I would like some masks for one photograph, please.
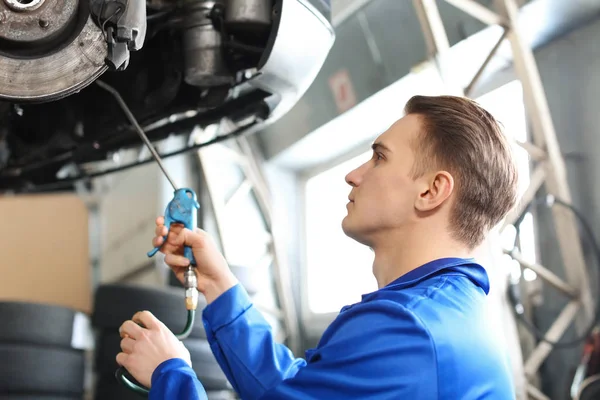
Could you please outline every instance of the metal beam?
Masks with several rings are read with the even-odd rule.
[[[435,0],[413,0],[413,4],[415,8],[426,43],[429,57],[435,61],[437,69],[443,82],[447,85],[450,92],[456,95],[464,95],[464,89],[457,84],[453,84],[453,80],[448,75],[445,65],[445,60],[448,55],[450,47],[446,31],[442,21],[440,13]]]
[[[289,340],[288,347],[296,354],[300,352],[300,338],[299,323],[292,293],[290,277],[281,253],[277,238],[282,236],[277,234],[273,222],[272,211],[268,186],[260,165],[257,160],[258,155],[246,138],[242,137],[229,143],[234,147],[225,149],[221,146],[199,149],[198,155],[204,173],[206,184],[213,208],[218,234],[221,240],[223,254],[227,260],[231,252],[231,243],[227,239],[227,232],[224,230],[228,203],[231,207],[231,200],[251,191],[255,194],[258,205],[258,209],[264,222],[268,239],[265,244],[267,248],[266,254],[258,261],[257,265],[272,261],[273,268],[272,273],[279,309],[260,304],[260,309],[281,318],[286,330],[285,337]],[[220,149],[219,154],[237,163],[246,178],[235,192],[234,196],[227,203],[218,190],[217,182],[220,178],[216,160],[212,160],[210,155],[214,153],[214,149]]]
[[[234,142],[238,151],[244,156],[247,162],[242,167],[245,174],[252,182],[258,205],[272,239],[268,246],[273,258],[273,271],[276,289],[280,307],[283,311],[283,319],[287,332],[290,350],[295,353],[299,353],[301,349],[300,344],[300,331],[299,322],[294,302],[289,265],[285,262],[287,258],[284,253],[284,248],[278,239],[282,237],[279,224],[274,222],[270,193],[265,175],[261,167],[257,152],[245,136],[240,136]]]
[[[534,199],[537,192],[544,182],[546,177],[545,163],[539,163],[531,175],[529,185],[521,197],[519,202],[507,215],[502,229],[509,225],[513,225],[520,217],[526,208]]]
[[[207,160],[207,153],[205,149],[200,149],[198,152],[199,161],[205,177],[205,183],[208,194],[209,192],[211,207],[216,221],[215,228],[219,237],[221,246],[221,250],[225,259],[229,259],[231,254],[231,244],[226,240],[223,224],[218,222],[225,220],[226,211],[225,200],[214,194],[218,191],[215,180],[208,177],[213,176],[217,173],[215,170],[215,163],[211,162],[211,160]]]
[[[486,24],[491,25],[506,25],[506,18],[505,18],[482,5],[472,0],[446,0],[446,2],[452,5],[468,14]]]
[[[578,291],[567,283],[562,280],[562,279],[542,265],[535,263],[530,263],[523,258],[519,252],[515,251],[506,251],[505,253],[509,255],[520,264],[522,268],[527,268],[535,272],[538,276],[544,280],[569,297],[575,299],[578,297]]]
[[[469,84],[467,86],[464,91],[468,97],[471,93],[475,85],[483,73],[485,69],[489,63],[493,58],[500,46],[506,38],[508,34],[508,29],[505,28],[502,34],[499,39],[493,47],[481,66],[476,73]]]
[[[543,393],[536,387],[534,386],[530,383],[528,383],[527,386],[527,392],[530,398],[534,399],[535,400],[551,400],[550,398]]]
[[[228,207],[234,204],[242,199],[250,193],[252,189],[252,183],[246,178],[236,189],[232,195],[225,202],[225,206]]]
[[[522,84],[525,102],[532,125],[534,144],[540,148],[545,148],[548,155],[548,171],[545,182],[548,192],[565,202],[571,204],[571,197],[566,175],[566,171],[541,79],[531,48],[522,41],[518,24],[518,7],[514,0],[496,0],[501,13],[505,15],[510,25],[508,36],[513,52],[515,70]],[[577,324],[580,329],[589,324],[594,312],[594,305],[591,294],[587,275],[587,271],[575,218],[571,212],[562,207],[554,207],[552,210],[556,234],[561,252],[565,273],[570,284],[579,290],[583,309],[582,318],[578,318]]]
[[[516,143],[526,151],[527,151],[533,160],[538,162],[547,160],[547,153],[543,150],[530,142],[524,142],[516,141]]]
[[[449,41],[438,9],[435,0],[413,0],[413,4],[415,8],[425,39],[428,51],[428,54],[430,58],[436,59],[450,48]]]
[[[551,342],[557,342],[562,337],[573,321],[581,307],[580,301],[574,300],[567,304],[545,335],[545,339]],[[545,341],[541,341],[529,356],[525,363],[525,374],[529,379],[533,378],[539,369],[540,366],[551,352],[553,348],[551,344]]]

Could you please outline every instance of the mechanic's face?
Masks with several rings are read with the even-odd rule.
[[[423,189],[423,183],[412,179],[411,172],[415,156],[412,144],[422,126],[418,116],[412,115],[407,115],[395,123],[374,142],[372,159],[346,175],[346,181],[352,188],[349,197],[350,201],[347,205],[348,213],[341,224],[346,235],[372,248],[378,236],[386,235],[394,231],[405,229],[416,221],[415,203]]]

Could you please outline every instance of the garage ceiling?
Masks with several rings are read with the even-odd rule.
[[[300,143],[304,138],[340,115],[330,85],[330,78],[340,71],[347,71],[357,103],[363,101],[407,75],[412,69],[427,59],[426,47],[421,29],[411,0],[332,0],[333,23],[336,27],[336,42],[325,64],[311,87],[294,108],[280,120],[262,130],[259,135],[261,144],[267,159],[275,159],[291,168],[293,167],[284,159],[305,160],[306,156],[299,150],[298,157],[291,157],[288,151],[293,147],[301,149]],[[600,0],[530,0],[520,9],[519,22],[524,41],[536,49],[600,17]],[[447,65],[456,84],[464,86],[468,84],[479,66],[477,60],[482,62],[501,34],[499,27],[487,27],[443,0],[436,0],[453,49]],[[512,62],[512,52],[508,43],[504,43],[482,76],[481,83],[476,89],[478,94],[494,88],[485,83],[497,84],[498,79],[490,79],[503,71],[508,71]],[[478,0],[482,4],[492,9],[494,0]],[[303,169],[307,165],[294,163],[293,168]],[[469,64],[463,60],[473,60]]]
[[[333,25],[337,25],[349,16],[362,7],[368,3],[374,0],[331,0],[332,14],[332,19]]]

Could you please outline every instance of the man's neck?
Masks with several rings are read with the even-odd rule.
[[[380,289],[407,273],[433,260],[449,257],[471,257],[472,253],[468,249],[450,237],[447,232],[442,232],[438,229],[420,229],[416,227],[409,232],[389,232],[372,246],[375,256],[373,266],[373,272]]]

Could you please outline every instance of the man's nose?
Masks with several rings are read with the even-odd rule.
[[[353,187],[359,186],[360,185],[361,177],[362,179],[361,167],[360,167],[351,171],[351,172],[346,175],[345,179],[346,183]]]

